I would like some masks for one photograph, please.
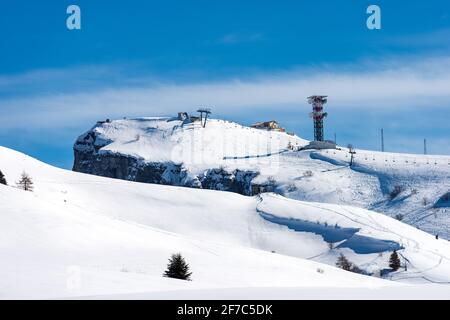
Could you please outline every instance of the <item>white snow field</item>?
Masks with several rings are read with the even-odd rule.
[[[0,185],[0,299],[37,298],[182,299],[215,298],[242,299],[246,298],[285,299],[309,298],[442,299],[450,299],[450,246],[447,240],[437,240],[431,235],[381,214],[354,207],[296,201],[273,194],[252,197],[226,192],[137,183],[82,174],[55,168],[16,151],[0,147],[0,168],[11,186]],[[192,281],[173,280],[162,277],[169,255],[181,251],[193,271]],[[391,281],[377,277],[378,271],[387,266],[389,252],[379,252],[400,245],[399,252],[407,267],[387,276]],[[343,253],[353,262],[374,276],[362,275],[337,269],[334,264],[339,253]],[[34,192],[23,191],[13,186],[23,171],[27,172],[34,180]],[[335,248],[331,250],[325,239],[332,239]]]
[[[304,145],[309,142],[294,135],[289,135],[284,132],[260,130],[238,124],[234,122],[218,119],[208,119],[207,124],[204,129],[199,122],[184,123],[176,118],[160,117],[148,117],[144,118],[115,120],[109,122],[105,122],[95,128],[102,138],[110,143],[102,148],[103,151],[110,151],[139,156],[147,161],[171,161],[185,164],[192,166],[198,163],[205,165],[209,164],[208,160],[215,165],[226,157],[235,156],[240,157],[262,155],[272,152],[277,152],[286,148],[289,142],[295,145]],[[202,159],[197,159],[196,156],[202,156]],[[102,140],[97,142],[102,145]]]
[[[295,148],[307,145],[308,141],[287,133],[261,130],[218,119],[209,119],[204,129],[199,122],[185,123],[175,118],[153,117],[155,118],[122,119],[99,124],[92,129],[98,137],[96,143],[100,153],[117,153],[134,156],[142,161],[183,163],[184,169],[192,175],[197,175],[208,169],[221,167],[230,172],[237,168],[255,171],[261,173],[254,179],[254,183],[263,183],[270,179],[275,179],[280,193],[289,198],[299,200],[355,206],[372,210],[400,219],[406,223],[443,238],[450,239],[450,200],[442,201],[442,197],[450,192],[450,156],[419,155],[376,152],[356,149],[355,165],[349,168],[349,149],[296,151],[288,150],[288,144]],[[395,189],[399,190],[395,197],[390,196]]]

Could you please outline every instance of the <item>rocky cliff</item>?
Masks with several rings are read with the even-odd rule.
[[[242,170],[236,169],[231,172],[226,171],[224,168],[212,168],[204,170],[201,174],[192,174],[182,163],[178,164],[170,161],[158,162],[147,161],[142,158],[126,154],[106,150],[102,150],[102,148],[113,142],[105,139],[95,130],[99,125],[79,137],[76,141],[74,147],[74,160],[73,171],[102,176],[138,182],[179,186],[236,192],[245,195],[252,195],[252,181],[259,173],[249,170]]]

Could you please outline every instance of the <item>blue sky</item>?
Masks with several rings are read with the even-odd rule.
[[[427,138],[429,153],[450,154],[450,5],[448,1],[346,1],[203,1],[61,1],[30,1],[17,0],[0,4],[0,144],[28,153],[46,162],[67,168],[72,165],[72,145],[78,135],[87,130],[99,119],[172,114],[180,110],[192,111],[201,104],[214,106],[215,116],[247,124],[264,119],[276,119],[290,130],[305,138],[312,138],[312,129],[306,97],[311,94],[329,94],[326,135],[329,139],[336,132],[340,144],[352,143],[358,148],[379,149],[379,129],[385,128],[387,151],[421,153],[423,138]],[[366,26],[366,8],[371,4],[380,5],[382,15],[382,30],[368,30]],[[71,3],[81,7],[81,30],[66,29],[66,9]]]

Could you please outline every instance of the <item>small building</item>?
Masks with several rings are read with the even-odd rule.
[[[189,116],[187,112],[178,112],[178,120],[184,121],[189,118]]]
[[[177,119],[184,122],[185,123],[190,123],[194,122],[199,121],[201,120],[199,116],[193,116],[188,114],[188,112],[178,112],[178,114]]]
[[[269,121],[263,122],[258,122],[254,124],[251,126],[252,128],[265,130],[274,131],[285,132],[286,130],[279,125],[277,121],[273,120]]]
[[[108,118],[109,119],[97,121],[97,124],[111,123],[111,120]]]
[[[316,149],[316,150],[329,149],[336,149],[336,145],[334,142],[334,141],[327,140],[325,141],[312,141],[307,145],[301,148],[301,150]]]

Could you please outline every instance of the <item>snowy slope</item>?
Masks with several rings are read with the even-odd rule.
[[[288,144],[295,148],[305,146],[309,141],[283,133],[254,129],[231,122],[217,119],[210,119],[204,129],[199,122],[184,123],[174,118],[141,118],[132,120],[118,120],[99,124],[91,130],[98,138],[96,145],[99,153],[116,153],[133,156],[146,162],[166,162],[181,163],[190,176],[201,175],[206,169],[221,168],[230,172],[236,169],[253,171],[259,173],[252,183],[264,184],[270,181],[275,181],[278,192],[291,199],[356,206],[380,212],[399,219],[434,235],[450,239],[449,201],[439,201],[440,198],[450,191],[450,156],[413,155],[375,152],[364,150],[356,150],[355,161],[356,165],[349,167],[349,154],[346,148],[328,151],[288,151]],[[396,187],[402,190],[396,197],[391,198],[390,194]],[[436,203],[444,204],[437,207]],[[82,144],[75,147],[82,148]]]
[[[36,190],[32,193],[0,185],[0,298],[36,297],[113,296],[127,293],[131,299],[138,292],[145,292],[150,298],[167,297],[168,292],[183,290],[201,290],[196,292],[216,292],[221,297],[220,290],[230,288],[231,292],[252,292],[253,287],[280,288],[273,292],[282,292],[286,287],[304,288],[380,288],[380,296],[394,287],[403,288],[405,282],[450,282],[448,260],[450,249],[447,241],[434,239],[425,233],[376,213],[360,209],[300,202],[273,195],[266,195],[262,198],[242,196],[234,193],[135,183],[87,175],[54,168],[20,153],[0,147],[0,167],[10,184],[14,184],[24,169],[33,177]],[[342,251],[354,262],[361,266],[375,269],[384,267],[388,258],[386,252],[381,258],[378,253],[358,254],[347,248],[329,250],[323,235],[296,231],[262,216],[262,212],[280,218],[300,219],[348,228],[359,228],[358,234],[401,244],[405,249],[400,251],[409,261],[409,269],[392,275],[393,279],[400,279],[402,284],[342,271],[326,264],[334,265],[337,254]],[[160,277],[170,254],[180,251],[191,265],[194,274],[192,283]],[[404,292],[420,294],[422,284],[405,288]],[[73,273],[81,272],[79,285],[73,285]],[[293,292],[292,297],[305,295],[305,289]],[[435,292],[443,293],[450,292],[441,288]],[[342,218],[344,213],[351,218]]]
[[[74,207],[51,204],[32,195],[1,186],[1,228],[2,238],[0,276],[0,298],[23,298],[83,296],[132,292],[144,292],[223,287],[258,286],[315,286],[360,287],[363,282],[367,287],[386,285],[379,280],[349,275],[337,269],[304,260],[278,255],[274,260],[274,254],[237,245],[227,245],[181,235],[154,228],[89,213]],[[194,273],[192,283],[161,278],[168,257],[175,251],[181,251],[189,262]],[[69,285],[75,267],[81,274],[79,286]],[[319,266],[325,270],[325,275],[315,272]],[[9,206],[3,205],[6,197]]]
[[[210,168],[229,164],[225,159],[231,157],[249,157],[253,158],[286,150],[289,143],[295,146],[304,146],[308,142],[296,136],[292,136],[281,132],[260,130],[240,125],[236,123],[218,119],[209,119],[204,129],[199,122],[185,123],[175,118],[146,118],[115,120],[97,125],[93,130],[99,138],[96,142],[100,148],[100,152],[110,152],[131,155],[149,162],[167,162],[182,163],[194,173]]]
[[[420,286],[407,286],[373,287],[369,289],[360,287],[345,288],[331,287],[261,287],[257,288],[253,287],[232,288],[175,290],[160,292],[146,292],[130,294],[102,295],[82,297],[84,299],[155,299],[198,300],[210,300],[211,298],[225,300],[331,300],[400,300],[408,299],[419,300],[448,300],[449,294],[449,287],[440,285],[422,285]]]
[[[355,163],[351,171],[357,173],[359,178],[354,181],[357,190],[364,192],[370,191],[374,197],[369,201],[363,201],[363,207],[400,218],[403,222],[415,226],[432,234],[436,234],[447,239],[450,238],[450,205],[441,199],[450,191],[450,157],[446,156],[402,154],[376,152],[364,150],[356,150]],[[349,156],[346,147],[341,150],[314,152],[311,156],[316,159],[335,164],[337,168],[347,168]],[[364,186],[364,179],[376,182],[371,186]],[[397,187],[401,191],[392,199],[391,194]],[[436,203],[444,203],[439,208]]]
[[[0,297],[55,297],[147,291],[219,287],[262,286],[336,286],[341,287],[390,285],[379,280],[351,274],[313,262],[254,249],[249,245],[255,241],[250,228],[265,230],[252,220],[254,199],[228,193],[139,184],[84,175],[53,168],[19,153],[1,147],[0,165],[10,182],[25,169],[35,180],[35,190],[32,194],[10,187],[0,186],[0,233],[2,238],[0,252],[2,263],[0,267]],[[193,283],[161,278],[169,254],[178,251],[185,255],[195,273]],[[81,288],[67,289],[67,283],[70,279],[71,266],[79,267],[82,274]],[[264,222],[254,215],[253,219],[263,226]],[[326,271],[323,275],[315,270],[319,267]]]
[[[384,253],[394,250],[398,250],[401,256],[402,263],[407,266],[407,270],[403,269],[389,275],[391,280],[408,280],[412,282],[423,282],[450,283],[450,242],[441,239],[437,240],[434,236],[391,218],[378,213],[360,208],[327,204],[302,202],[289,199],[273,194],[264,194],[257,208],[262,217],[271,222],[283,225],[290,229],[312,232],[326,239],[347,256],[365,270],[372,271],[388,268],[387,259]],[[335,258],[333,251],[325,251],[314,257],[314,260],[332,264]]]

